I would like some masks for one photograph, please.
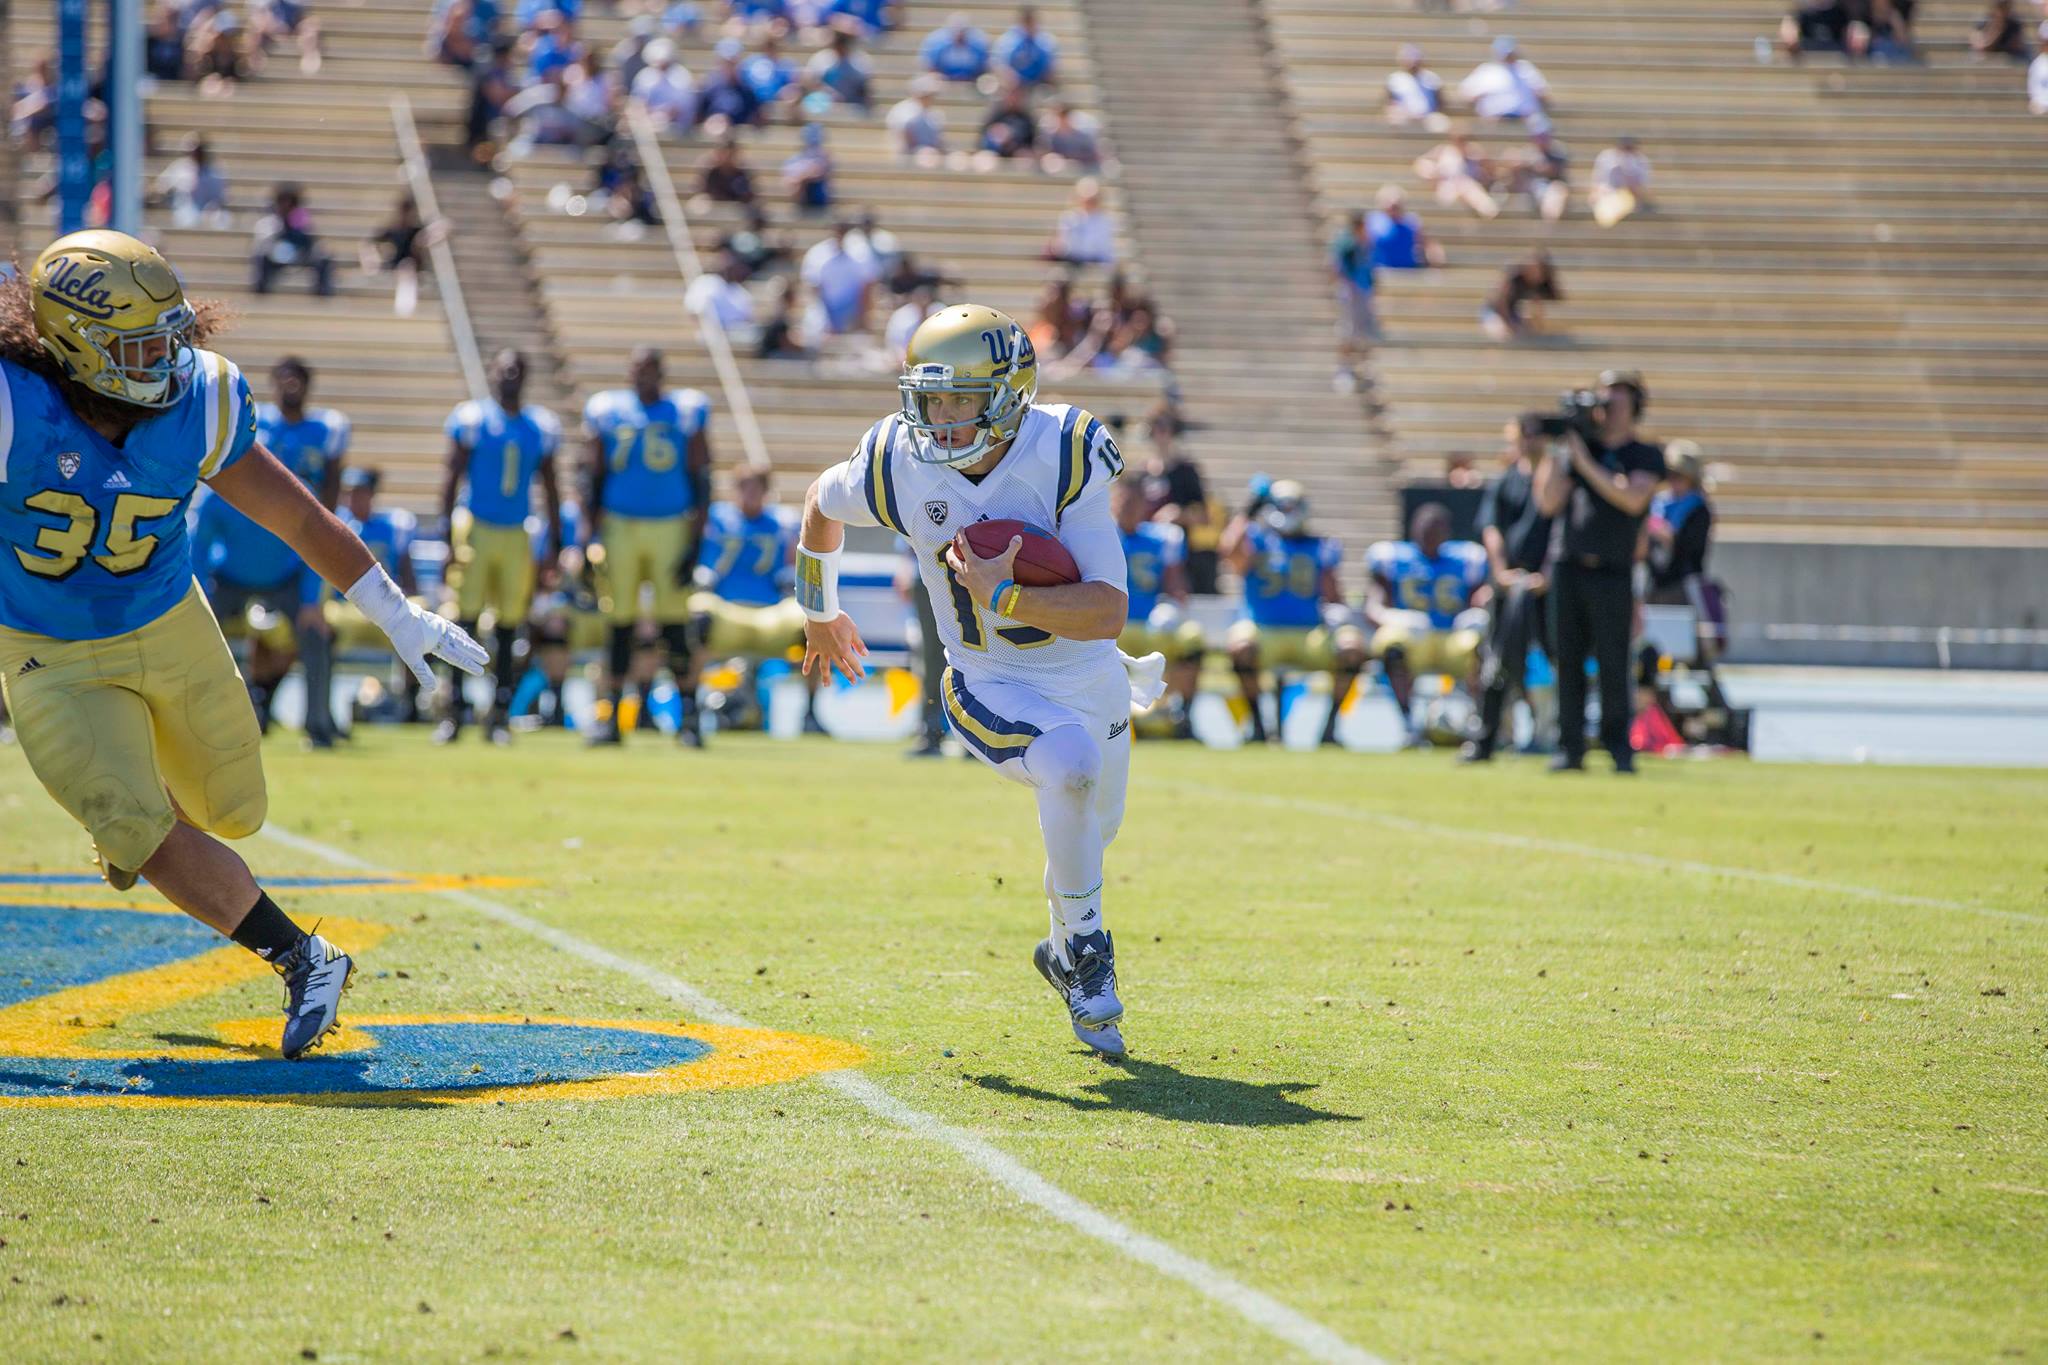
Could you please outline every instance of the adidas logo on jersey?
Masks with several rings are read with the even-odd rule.
[[[117,470],[112,472],[102,486],[106,490],[126,489],[133,487],[123,472]]]
[[[23,675],[44,667],[39,660],[32,656],[25,661],[18,671],[18,675]]]

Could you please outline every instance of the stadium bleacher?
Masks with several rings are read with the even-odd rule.
[[[1616,365],[1644,370],[1654,390],[1650,429],[1700,440],[1719,469],[1723,534],[1754,539],[2037,543],[2048,512],[2048,466],[2039,440],[2048,339],[2037,323],[2048,300],[2048,168],[2011,67],[1970,62],[1966,33],[1982,7],[1960,0],[1929,0],[1916,21],[1925,67],[1850,66],[1835,56],[1759,65],[1753,40],[1774,31],[1778,7],[1755,0],[1569,0],[1496,14],[1419,13],[1406,4],[1265,0],[1275,49],[1285,69],[1325,223],[1370,200],[1381,183],[1403,184],[1453,263],[1445,272],[1382,275],[1381,311],[1391,339],[1374,358],[1397,446],[1411,476],[1434,476],[1451,451],[1491,452],[1502,419]],[[1518,205],[1488,223],[1420,195],[1409,162],[1438,139],[1382,119],[1383,84],[1399,43],[1419,43],[1450,90],[1507,33],[1545,73],[1582,195],[1595,152],[1632,134],[1655,164],[1657,212],[1602,230],[1577,206],[1567,221],[1547,225]],[[1539,244],[1552,253],[1568,294],[1551,338],[1503,348],[1483,340],[1474,321],[1480,299],[1505,264]],[[1498,156],[1521,141],[1513,126],[1470,124],[1476,138]]]

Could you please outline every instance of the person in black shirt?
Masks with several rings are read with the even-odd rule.
[[[1536,502],[1535,487],[1550,462],[1541,414],[1527,413],[1507,425],[1510,463],[1486,488],[1476,522],[1487,553],[1494,592],[1489,633],[1482,659],[1481,726],[1479,736],[1462,747],[1461,762],[1490,761],[1497,743],[1510,690],[1522,690],[1528,650],[1543,619],[1552,524]]]
[[[1634,605],[1631,572],[1644,520],[1665,466],[1660,448],[1637,439],[1636,424],[1645,405],[1646,391],[1639,375],[1610,371],[1599,377],[1598,433],[1591,442],[1575,430],[1565,435],[1570,458],[1549,460],[1535,486],[1539,510],[1556,520],[1548,602],[1552,653],[1558,680],[1560,751],[1551,764],[1553,771],[1582,770],[1585,750],[1586,662],[1590,656],[1598,665],[1601,706],[1600,737],[1620,773],[1634,772],[1630,742],[1631,700],[1628,655]]]

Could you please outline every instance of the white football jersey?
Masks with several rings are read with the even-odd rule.
[[[924,585],[929,592],[947,660],[968,681],[1023,683],[1051,699],[1096,693],[1108,675],[1123,671],[1114,640],[1071,641],[1001,617],[972,601],[942,560],[955,534],[976,521],[1015,518],[1053,532],[1073,555],[1085,581],[1106,582],[1126,591],[1126,571],[1120,535],[1109,509],[1109,485],[1123,471],[1120,453],[1104,423],[1071,404],[1034,405],[1000,464],[977,481],[952,468],[918,461],[911,453],[915,436],[895,414],[871,426],[849,459],[825,472],[820,481],[820,508],[827,516],[850,525],[884,526],[905,537],[915,553]]]

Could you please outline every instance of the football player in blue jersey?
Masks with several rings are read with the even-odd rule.
[[[611,716],[592,729],[591,744],[620,743],[619,715],[631,663],[642,587],[652,589],[654,622],[659,626],[682,702],[681,742],[694,748],[703,745],[694,704],[689,599],[708,509],[711,465],[708,399],[696,390],[663,388],[663,356],[657,348],[641,347],[631,353],[628,388],[594,393],[585,406],[585,427],[590,438],[588,511],[591,561],[597,567],[610,624],[606,686]]]
[[[708,658],[779,659],[805,643],[805,617],[794,595],[794,552],[800,527],[795,513],[768,503],[769,477],[766,470],[748,468],[735,479],[735,501],[712,503],[707,520],[705,546],[696,575],[701,588],[692,598],[692,613],[699,645]],[[819,731],[814,715],[806,712],[806,730]],[[814,695],[819,676],[807,679]]]
[[[1428,743],[1410,707],[1414,678],[1419,674],[1447,675],[1463,681],[1472,671],[1484,633],[1483,607],[1487,598],[1488,562],[1485,548],[1475,542],[1450,539],[1451,515],[1442,503],[1428,503],[1417,508],[1411,517],[1409,540],[1378,542],[1367,551],[1368,582],[1364,616],[1375,629],[1370,648],[1382,664],[1406,725],[1410,744],[1421,748]]]
[[[273,697],[296,657],[304,662],[306,689],[305,733],[308,746],[319,751],[332,748],[335,736],[328,699],[332,688],[330,630],[321,607],[321,581],[290,546],[222,498],[203,488],[196,493],[189,513],[192,568],[225,638],[249,640],[246,685],[262,732],[269,733]]]
[[[338,516],[361,540],[409,599],[417,599],[418,585],[412,547],[418,536],[418,519],[409,509],[376,505],[382,475],[374,468],[351,464],[342,474],[343,504]],[[326,616],[338,648],[363,649],[380,645],[383,636],[353,605],[337,599],[325,602]],[[383,712],[383,718],[407,724],[419,720],[418,681],[406,667],[394,667],[391,682],[392,708]]]
[[[332,1031],[353,964],[346,953],[288,919],[221,838],[244,838],[262,825],[267,808],[257,719],[222,635],[195,582],[186,511],[200,482],[285,543],[386,633],[401,660],[430,680],[430,656],[479,671],[488,657],[460,628],[410,604],[368,550],[256,438],[257,409],[239,369],[201,344],[222,320],[218,305],[191,306],[172,267],[149,245],[119,232],[91,229],[57,239],[22,274],[0,286],[0,676],[24,755],[47,792],[89,832],[105,879],[122,891],[144,878],[168,900],[264,959],[282,975],[288,992],[281,1055],[295,1059]]]
[[[1187,712],[1193,701],[1206,644],[1201,624],[1185,616],[1189,593],[1186,565],[1186,535],[1178,526],[1146,519],[1147,497],[1142,481],[1129,478],[1111,486],[1111,509],[1121,533],[1127,569],[1128,619],[1117,645],[1125,654],[1138,657],[1157,651],[1167,659],[1167,680],[1178,707],[1172,735],[1177,738],[1192,738]]]
[[[527,621],[535,584],[534,546],[526,528],[536,476],[543,491],[552,542],[562,544],[561,499],[554,458],[560,439],[559,421],[547,408],[521,402],[528,365],[522,352],[506,348],[492,358],[489,376],[492,398],[458,403],[445,424],[450,441],[440,505],[451,534],[450,585],[456,594],[456,620],[472,635],[487,608],[493,614],[495,699],[485,727],[492,743],[510,743],[509,708],[518,679],[514,675],[517,641]],[[458,678],[450,682],[448,706],[433,735],[436,743],[452,742],[467,719],[467,704]]]
[[[1367,658],[1367,638],[1345,602],[1337,573],[1343,550],[1336,538],[1315,535],[1308,528],[1309,506],[1304,488],[1292,479],[1255,483],[1249,505],[1225,530],[1219,553],[1243,577],[1244,615],[1230,630],[1226,643],[1248,707],[1254,741],[1269,739],[1260,708],[1261,669],[1268,666],[1332,673],[1332,700],[1320,742],[1333,745],[1341,707]]]
[[[308,408],[313,373],[302,359],[288,355],[271,368],[274,401],[257,406],[257,438],[331,510],[337,505],[343,466],[350,436],[349,420],[333,408]],[[314,748],[330,748],[336,733],[331,707],[332,633],[316,600],[278,608],[288,620],[296,619],[296,630],[289,633],[291,645],[303,666],[307,684],[305,732]],[[258,527],[238,527],[230,520],[225,523],[237,536],[272,539]],[[209,593],[217,618],[236,616]],[[268,718],[267,703],[258,701],[259,717]],[[285,654],[282,667],[288,668],[292,656]]]
[[[271,368],[273,401],[257,407],[257,439],[314,492],[323,505],[333,510],[338,504],[342,474],[351,434],[350,420],[336,409],[308,407],[313,377],[307,362],[295,356],[284,357]]]

